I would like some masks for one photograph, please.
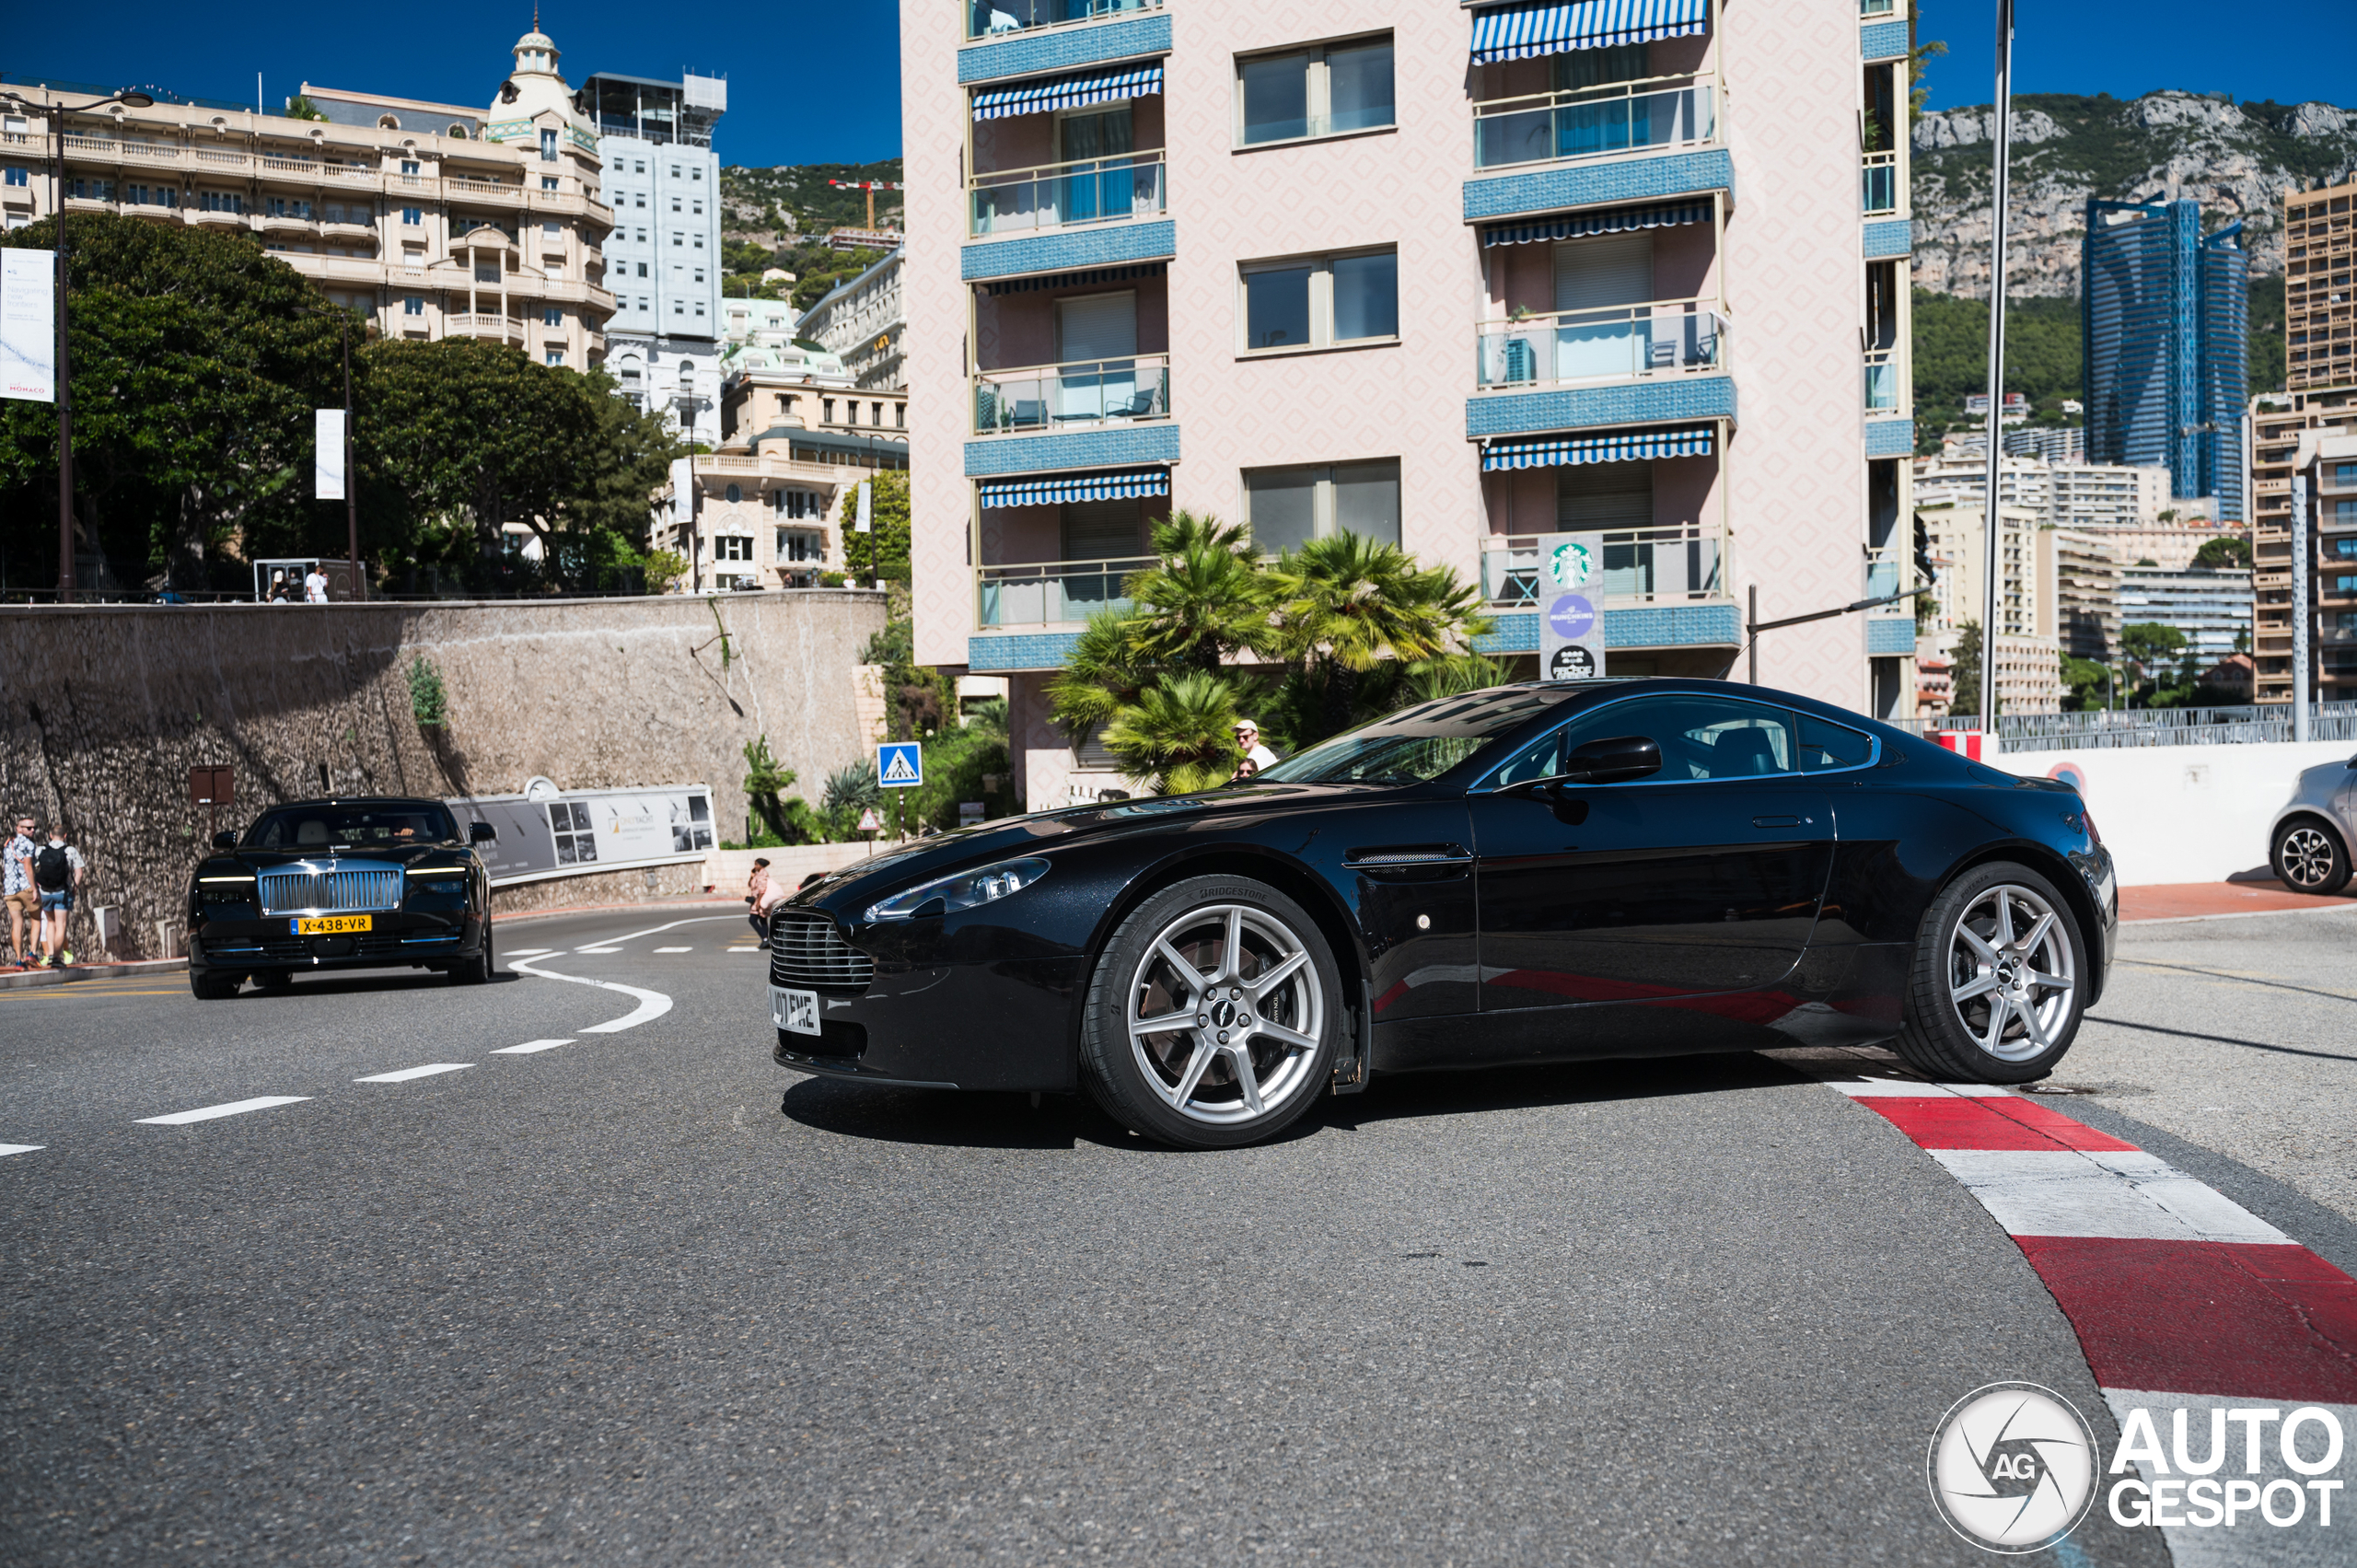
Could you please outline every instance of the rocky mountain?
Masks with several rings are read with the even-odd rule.
[[[2076,296],[2086,199],[2148,200],[2175,194],[2201,202],[2207,228],[2242,220],[2255,279],[2282,275],[2282,197],[2286,192],[2345,180],[2357,169],[2357,112],[2318,102],[2284,105],[2161,90],[2131,101],[2102,96],[2019,95],[2013,110],[2008,271],[2008,296]],[[1991,106],[1925,112],[1913,128],[1914,282],[1924,289],[1985,298],[1988,295]]]

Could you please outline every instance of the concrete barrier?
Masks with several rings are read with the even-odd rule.
[[[772,877],[793,888],[812,873],[830,872],[892,847],[888,842],[873,846],[860,842],[749,850],[716,851],[703,861],[705,884],[718,893],[741,894],[751,873],[756,857],[770,859]]]
[[[1991,760],[1993,766],[2014,774],[2068,778],[2077,785],[2116,864],[2122,885],[2136,886],[2222,881],[2242,875],[2270,876],[2269,834],[2274,815],[2289,799],[2301,772],[2318,763],[2349,761],[2353,749],[2349,740],[2317,742],[2009,752]]]

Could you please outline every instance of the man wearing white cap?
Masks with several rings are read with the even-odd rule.
[[[1258,726],[1255,721],[1248,717],[1237,720],[1233,731],[1239,751],[1253,761],[1256,770],[1272,766],[1278,760],[1276,754],[1260,742]]]

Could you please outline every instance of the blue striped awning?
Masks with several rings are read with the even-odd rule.
[[[1044,112],[1161,93],[1164,66],[1158,62],[1146,65],[1035,79],[975,92],[972,113],[976,121]]]
[[[980,503],[985,510],[1135,497],[1158,496],[1169,494],[1169,474],[1164,468],[1059,476],[1042,479],[984,481],[980,484]]]
[[[1538,0],[1476,14],[1471,46],[1473,63],[1487,64],[1581,49],[1614,46],[1671,37],[1701,34],[1707,30],[1708,0]]]
[[[1550,437],[1492,442],[1484,448],[1481,464],[1483,471],[1712,455],[1713,448],[1713,427],[1701,426],[1627,432],[1587,437]]]
[[[1164,275],[1167,264],[1158,261],[1148,262],[993,281],[988,285],[989,295],[995,296],[1043,290],[1088,285]]]
[[[1713,210],[1710,202],[1694,202],[1672,205],[1586,212],[1487,226],[1481,235],[1484,247],[1555,240],[1711,221]]]

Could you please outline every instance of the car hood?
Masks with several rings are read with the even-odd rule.
[[[382,865],[398,865],[405,867],[431,861],[447,864],[451,858],[467,858],[470,851],[464,845],[436,842],[413,845],[378,845],[342,848],[320,846],[291,851],[241,848],[215,852],[206,859],[205,865],[217,867],[232,862],[254,872],[297,865],[319,865],[331,860],[343,863],[366,862]]]
[[[1224,788],[1192,795],[1146,797],[1043,811],[961,829],[852,863],[801,889],[787,904],[845,912],[865,900],[992,861],[1039,854],[1073,842],[1155,830],[1168,825],[1227,818],[1254,819],[1408,792],[1400,786],[1361,784],[1307,784],[1271,783]]]

